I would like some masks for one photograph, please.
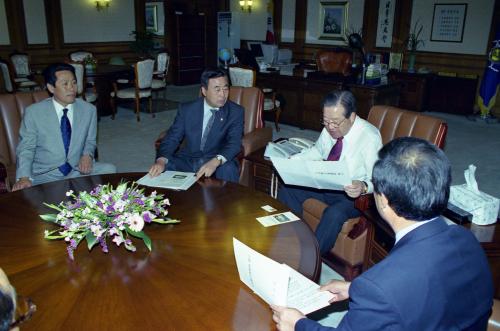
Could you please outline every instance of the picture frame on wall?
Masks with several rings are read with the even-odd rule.
[[[319,15],[319,25],[318,29],[319,35],[319,39],[338,40],[343,40],[345,35],[347,25],[348,15],[348,2],[325,1],[321,1],[319,7],[320,12]]]
[[[145,12],[145,26],[147,31],[156,32],[158,32],[158,11],[157,4],[152,4],[146,3]]]
[[[439,3],[434,4],[434,8],[430,40],[437,42],[451,42],[462,43],[467,13],[467,3]]]
[[[392,40],[396,0],[379,0],[379,9],[377,26],[376,43],[376,48],[391,48],[392,44]]]

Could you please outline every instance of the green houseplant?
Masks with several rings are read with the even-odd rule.
[[[405,48],[408,50],[409,57],[408,58],[408,72],[415,72],[415,59],[416,55],[415,53],[419,47],[425,45],[424,40],[420,38],[423,28],[423,24],[420,23],[420,20],[417,20],[414,25],[404,43]]]
[[[154,34],[149,31],[139,31],[135,30],[137,31],[132,31],[131,35],[133,35],[135,40],[130,43],[130,49],[136,53],[140,58],[144,58],[153,57],[154,43]]]

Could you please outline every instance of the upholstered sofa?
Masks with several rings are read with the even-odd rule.
[[[3,177],[0,169],[0,191],[2,186],[9,189],[15,181],[16,159],[16,148],[18,141],[19,128],[25,108],[32,104],[43,100],[48,97],[47,91],[37,91],[33,92],[27,92],[0,94],[0,162],[4,165],[5,171]]]
[[[429,141],[440,148],[444,147],[447,130],[447,124],[441,119],[420,113],[389,106],[373,106],[370,111],[367,120],[379,129],[384,144],[398,137],[409,136],[421,138]],[[351,280],[361,272],[361,267],[364,258],[367,234],[366,225],[358,217],[347,221],[343,226],[335,245],[329,253],[330,254],[322,259],[344,276],[347,280]],[[303,205],[303,218],[314,231],[320,220],[322,214],[327,205],[317,199],[307,199]],[[371,194],[358,198],[355,202],[355,206],[361,210],[367,209],[373,200]]]

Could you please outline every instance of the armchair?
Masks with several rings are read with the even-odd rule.
[[[13,67],[13,79],[16,85],[18,90],[34,90],[39,89],[38,83],[33,80],[33,73],[31,70],[29,63],[29,54],[25,53],[14,52],[10,54],[10,59],[12,63]]]
[[[447,124],[441,119],[389,106],[373,106],[370,111],[367,120],[379,129],[384,144],[398,137],[411,136],[427,140],[440,148],[444,147],[447,130]],[[365,220],[361,218],[353,218],[345,222],[334,246],[327,256],[323,257],[324,261],[344,276],[348,281],[360,274],[365,252],[367,232]],[[327,205],[317,199],[308,199],[303,204],[303,218],[314,231],[319,223],[322,214]],[[373,202],[373,195],[364,195],[355,200],[355,207],[361,210],[366,210]]]
[[[81,97],[84,100],[91,103],[95,102],[97,98],[97,94],[95,90],[95,86],[90,86],[92,87],[87,88],[87,82],[85,74],[85,70],[83,64],[76,62],[70,62],[69,64],[73,66],[75,70],[75,74],[77,82],[77,97]]]
[[[83,62],[86,57],[89,56],[93,58],[94,56],[92,52],[84,50],[75,50],[77,51],[70,52],[68,55],[69,58],[71,62]]]
[[[152,86],[152,90],[156,92],[161,90],[166,91],[166,81],[168,69],[169,65],[170,57],[166,52],[162,52],[157,55],[157,67],[153,74]]]
[[[326,73],[334,73],[341,74],[344,76],[349,76],[351,71],[352,59],[352,53],[346,49],[341,51],[321,51],[317,53],[316,59],[316,63],[319,71]]]

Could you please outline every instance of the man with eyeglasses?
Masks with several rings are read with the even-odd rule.
[[[206,69],[201,76],[201,91],[203,96],[194,101],[180,105],[174,122],[161,142],[157,155],[156,161],[151,167],[149,171],[150,176],[154,177],[159,175],[166,170],[190,172],[195,172],[197,178],[213,176],[214,172],[216,178],[237,183],[239,179],[239,166],[236,157],[240,151],[243,132],[244,114],[244,108],[229,100],[229,84],[227,74],[219,69]],[[183,146],[176,152],[183,140]]]
[[[327,254],[334,245],[343,225],[347,219],[359,216],[359,212],[354,206],[354,199],[363,194],[371,193],[373,189],[371,178],[372,169],[377,157],[377,152],[382,146],[381,136],[377,128],[356,115],[356,103],[353,94],[348,91],[335,91],[328,94],[323,101],[323,122],[324,128],[314,146],[291,157],[307,160],[345,161],[353,179],[352,184],[344,187],[344,191],[324,190],[318,190],[310,188],[285,185],[281,186],[278,193],[278,200],[284,203],[297,215],[303,215],[302,205],[305,200],[312,198],[325,202],[328,206],[324,211],[315,233],[318,241],[321,255]]]

